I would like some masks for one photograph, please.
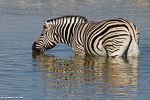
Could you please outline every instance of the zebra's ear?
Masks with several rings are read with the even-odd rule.
[[[48,28],[48,22],[45,20],[43,20],[43,23],[44,27]]]

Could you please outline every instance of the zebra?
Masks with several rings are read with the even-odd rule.
[[[129,57],[127,56],[139,57],[139,46],[138,48],[139,40],[139,34],[138,30],[134,24],[128,20],[126,19],[119,18],[115,19],[111,19],[97,22],[89,21],[84,17],[82,16],[78,16],[75,15],[71,16],[67,16],[59,17],[54,19],[50,19],[46,21],[44,20],[43,30],[41,34],[37,40],[35,40],[32,46],[32,51],[35,52],[42,52],[53,48],[58,43],[63,43],[68,45],[71,46],[76,55],[97,55],[101,56],[120,57],[124,56]]]

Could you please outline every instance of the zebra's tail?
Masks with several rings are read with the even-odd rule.
[[[131,37],[131,39],[127,52],[127,56],[129,57],[130,56],[135,57],[139,57],[139,52],[140,54],[138,45],[139,43],[139,33],[137,29],[135,29],[134,35],[135,36]]]
[[[127,52],[127,56],[129,57],[130,56],[135,57],[139,57],[139,50],[138,45],[135,40],[132,40],[130,44],[129,48]]]

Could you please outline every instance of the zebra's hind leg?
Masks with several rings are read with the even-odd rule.
[[[125,53],[128,47],[130,41],[130,37],[129,36],[125,36],[123,37],[117,37],[112,39],[106,40],[103,44],[104,47],[106,51],[108,56],[115,57],[122,57]]]
[[[103,56],[107,56],[106,50],[105,49],[102,44],[102,42],[97,43],[97,46],[95,47],[95,51],[96,51],[98,55]]]

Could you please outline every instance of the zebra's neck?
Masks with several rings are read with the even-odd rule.
[[[57,42],[60,42],[66,44],[71,45],[71,43],[73,39],[72,40],[74,32],[74,30],[73,32],[75,26],[78,24],[87,22],[87,19],[85,17],[81,16],[65,16],[61,17],[53,19],[47,20],[47,26],[45,27],[54,26],[54,30],[53,30],[57,36],[56,37]]]
[[[74,34],[74,29],[77,24],[68,23],[66,24],[55,25],[55,26],[53,30],[57,36],[56,37],[57,42],[66,44],[70,46],[71,46]]]

